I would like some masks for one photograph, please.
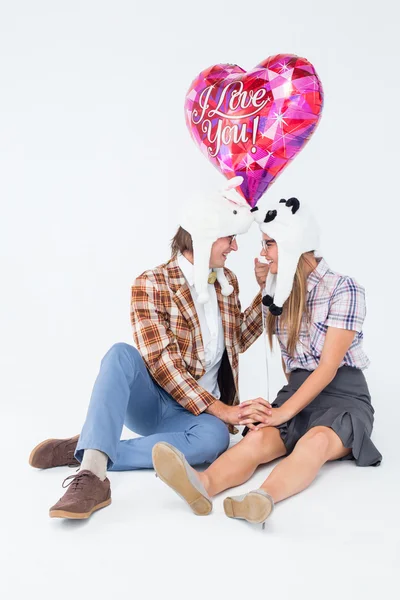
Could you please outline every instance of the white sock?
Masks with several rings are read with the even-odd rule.
[[[86,449],[84,452],[80,470],[88,470],[95,474],[101,481],[104,481],[106,477],[107,466],[108,460],[108,456],[104,453],[98,450],[90,449]]]

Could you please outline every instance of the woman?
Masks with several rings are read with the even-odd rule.
[[[364,289],[353,279],[333,272],[322,258],[317,258],[315,252],[318,246],[318,230],[314,221],[296,198],[281,201],[259,221],[262,233],[263,255],[270,263],[263,302],[266,313],[266,327],[270,344],[275,333],[280,345],[283,366],[288,382],[279,392],[272,407],[264,400],[264,411],[259,413],[259,423],[255,423],[250,401],[242,403],[240,425],[246,425],[243,440],[224,453],[205,472],[197,472],[188,465],[183,455],[167,444],[157,444],[153,450],[153,463],[159,477],[183,497],[197,514],[208,514],[212,508],[211,497],[222,491],[246,483],[259,465],[285,457],[272,471],[260,488],[241,496],[226,497],[224,504],[226,516],[245,519],[253,523],[263,523],[271,513],[276,503],[302,491],[312,483],[323,464],[331,460],[353,459],[358,466],[379,465],[382,457],[370,439],[374,412],[363,370],[370,364],[362,348],[362,326],[365,315]]]

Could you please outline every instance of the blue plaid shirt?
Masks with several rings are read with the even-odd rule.
[[[336,273],[331,270],[322,257],[317,266],[307,279],[307,306],[309,319],[303,316],[299,339],[293,356],[289,355],[286,349],[288,337],[285,329],[281,323],[281,317],[276,318],[276,333],[280,346],[287,373],[297,368],[313,371],[318,367],[328,327],[333,327],[357,332],[351,345],[340,366],[345,365],[363,370],[367,368],[370,362],[363,350],[362,343],[363,339],[362,326],[366,314],[365,291],[353,278]]]

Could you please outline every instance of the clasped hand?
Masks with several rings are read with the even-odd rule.
[[[290,415],[288,415],[283,406],[278,408],[273,408],[269,402],[259,396],[258,398],[246,401],[238,405],[230,408],[229,423],[236,425],[244,425],[252,430],[256,430],[270,426],[277,426],[285,422],[290,419]]]

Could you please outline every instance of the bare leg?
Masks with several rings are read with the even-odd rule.
[[[328,427],[319,426],[311,429],[298,441],[292,453],[275,467],[261,487],[266,492],[272,497],[275,503],[301,492],[310,485],[325,462],[338,459],[350,453],[351,449],[345,448],[336,433]]]
[[[251,431],[238,443],[224,453],[215,461],[203,473],[195,472],[202,482],[209,495],[213,496],[218,493],[231,487],[237,486],[247,481],[254,472],[257,467],[261,464],[267,463],[286,454],[286,449],[281,439],[280,433],[278,429],[274,427],[268,427],[255,431]]]

